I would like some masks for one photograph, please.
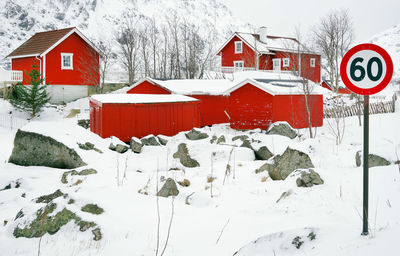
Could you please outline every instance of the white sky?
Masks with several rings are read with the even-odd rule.
[[[277,0],[218,0],[223,3],[232,11],[234,15],[251,24],[257,27],[262,26],[266,26],[272,35],[285,35],[289,36],[293,34],[295,25],[300,24],[303,33],[308,33],[313,25],[317,24],[320,18],[335,9],[344,8],[348,9],[353,22],[356,42],[365,41],[378,33],[383,31],[394,25],[400,24],[400,0],[338,0],[334,1],[320,0],[287,0],[283,1]]]

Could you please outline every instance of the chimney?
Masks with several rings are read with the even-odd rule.
[[[262,26],[262,27],[259,28],[259,33],[260,41],[265,44],[267,44],[267,27]]]

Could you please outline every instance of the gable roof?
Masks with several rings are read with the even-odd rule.
[[[224,91],[233,86],[233,82],[225,79],[217,79],[213,80],[201,79],[182,79],[160,80],[153,79],[148,77],[139,81],[125,90],[127,91],[139,85],[145,81],[158,86],[174,94],[193,95],[222,95]]]
[[[77,33],[80,37],[94,49],[98,52],[97,48],[95,47],[93,43],[89,40],[75,27],[67,28],[56,30],[41,32],[35,34],[29,39],[8,55],[7,58],[17,58],[33,56],[42,56],[46,54],[54,48],[68,37],[73,33]]]
[[[253,51],[257,51],[260,54],[274,54],[274,51],[278,51],[297,52],[297,48],[299,43],[296,38],[286,37],[274,36],[268,35],[266,44],[260,40],[259,34],[251,33],[239,32],[235,32],[220,48],[217,52],[217,56],[221,52],[230,41],[236,36],[252,49]],[[312,52],[307,50],[304,46],[300,44],[301,49],[301,53],[308,53],[320,55],[319,53]]]

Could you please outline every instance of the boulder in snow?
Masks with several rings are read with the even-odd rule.
[[[141,140],[141,141],[144,147],[145,146],[160,146],[160,143],[159,143],[154,135],[150,135],[143,137]]]
[[[200,166],[200,165],[196,160],[191,158],[188,151],[187,147],[185,143],[182,143],[178,145],[178,150],[173,155],[174,158],[179,158],[182,165],[189,168],[196,167]]]
[[[259,160],[267,160],[272,157],[273,157],[273,155],[266,146],[263,146],[258,149],[259,150],[254,151],[255,153],[256,159]]]
[[[190,132],[186,133],[185,134],[186,138],[190,140],[199,140],[204,139],[209,137],[207,133],[203,133],[195,129],[192,129]]]
[[[369,167],[384,166],[390,165],[390,162],[384,158],[380,156],[373,154],[369,154],[368,161],[368,165]],[[356,159],[356,163],[357,167],[361,166],[363,164],[362,161],[362,151],[357,151],[355,159]]]
[[[292,172],[297,169],[302,169],[315,168],[311,161],[310,157],[305,153],[288,147],[282,155],[278,155],[273,158],[273,163],[267,163],[260,167],[256,172],[257,173],[264,171],[268,171],[270,177],[274,180],[284,180]]]
[[[175,196],[179,194],[179,191],[176,184],[174,180],[170,178],[168,178],[161,189],[157,194],[157,196],[167,197],[171,196]]]
[[[285,136],[291,138],[289,139],[293,139],[297,137],[297,134],[295,130],[286,122],[277,122],[270,125],[266,132],[268,134],[275,134]]]
[[[324,181],[323,181],[318,173],[311,169],[307,170],[309,171],[301,171],[301,175],[298,179],[297,177],[296,183],[298,187],[311,187],[314,185],[320,185],[324,183]]]
[[[141,153],[143,145],[141,141],[137,138],[136,137],[132,137],[130,141],[130,146],[131,150],[135,153]]]
[[[37,133],[18,130],[14,140],[14,146],[9,162],[19,165],[26,166],[44,166],[65,169],[70,169],[80,167],[86,165],[74,149],[68,147],[62,143],[50,137],[42,135]]]

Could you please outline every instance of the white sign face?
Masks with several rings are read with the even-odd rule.
[[[342,80],[346,87],[355,93],[363,95],[370,95],[378,92],[385,88],[390,81],[393,73],[393,63],[388,53],[382,48],[373,44],[360,44],[350,49],[343,57],[340,68],[340,73]]]
[[[363,89],[370,89],[376,86],[381,83],[386,74],[387,68],[386,64],[382,56],[376,52],[371,50],[363,50],[354,54],[349,60],[346,67],[346,71],[348,75],[349,80],[356,86]]]

